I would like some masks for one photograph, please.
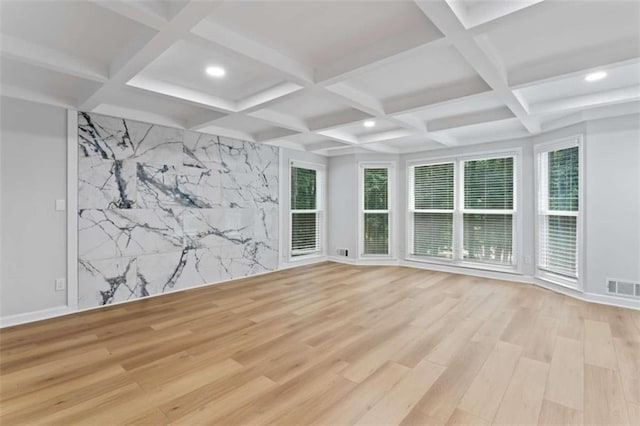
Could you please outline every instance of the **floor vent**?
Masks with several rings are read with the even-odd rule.
[[[339,256],[343,256],[348,257],[348,249],[342,248],[337,248],[336,251]]]
[[[633,297],[640,298],[640,283],[637,283],[626,280],[621,280],[607,279],[607,291],[608,293],[626,297]]]

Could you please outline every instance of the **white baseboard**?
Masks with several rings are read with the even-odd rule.
[[[245,279],[257,277],[301,266],[324,262],[328,260],[326,256],[319,256],[296,263],[283,264],[277,269],[273,271],[267,271],[251,275],[218,282],[199,285],[169,291],[162,293],[151,295],[147,297],[115,302],[111,304],[85,308],[63,306],[32,312],[17,314],[4,317],[0,317],[0,328],[9,327],[67,315],[77,313],[90,311],[127,303],[132,303],[138,301],[186,291],[199,288],[223,284]]]
[[[357,259],[347,257],[335,256],[331,256],[327,259],[333,262],[346,264],[353,265],[378,266],[395,266],[399,265],[399,261],[396,259],[372,258],[362,259],[363,258]]]
[[[353,259],[342,257],[329,256],[329,261],[346,264],[362,266],[374,265],[378,266],[391,265],[398,265],[412,268],[459,274],[504,281],[517,282],[530,285],[535,285],[542,288],[569,296],[582,301],[632,309],[636,310],[640,310],[640,303],[636,300],[600,294],[583,292],[541,280],[529,275],[491,271],[467,268],[460,268],[452,266],[423,263],[404,260],[371,260]]]
[[[31,312],[5,316],[0,318],[0,328],[3,328],[52,318],[65,315],[76,312],[77,309],[66,306],[57,307]]]

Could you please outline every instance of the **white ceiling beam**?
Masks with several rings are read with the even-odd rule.
[[[544,131],[549,131],[565,127],[585,121],[634,114],[640,114],[640,100],[612,105],[599,106],[572,113],[568,115],[552,121],[547,122],[543,126]]]
[[[366,144],[387,141],[393,140],[401,138],[415,135],[415,133],[410,131],[406,129],[395,129],[391,130],[377,133],[361,136],[358,140],[358,144]]]
[[[329,141],[324,141],[310,144],[305,146],[305,149],[312,152],[317,151],[329,150],[341,148],[348,146],[350,146],[338,141],[328,140]]]
[[[343,110],[310,119],[308,123],[309,128],[314,132],[319,133],[324,131],[347,126],[365,119],[370,118],[370,116],[359,110],[351,109]]]
[[[56,50],[7,35],[0,35],[0,54],[4,57],[50,70],[96,82],[103,83],[108,80],[108,73],[106,67],[92,61],[74,56],[62,51]]]
[[[66,109],[76,109],[77,105],[77,100],[73,98],[51,94],[45,93],[27,88],[14,86],[5,84],[0,85],[0,92],[3,96],[18,99],[60,107]]]
[[[141,75],[137,75],[127,82],[127,86],[143,90],[173,98],[187,102],[191,104],[224,113],[231,113],[236,112],[236,104],[221,98],[206,93],[170,83],[154,79]]]
[[[151,8],[146,6],[144,2],[125,0],[89,0],[92,2],[106,9],[153,29],[160,30],[166,25],[167,21],[166,12],[164,15],[155,11]]]
[[[101,114],[126,118],[139,121],[151,123],[159,125],[177,128],[184,129],[186,125],[184,121],[151,112],[104,103],[95,108],[94,112]]]
[[[308,125],[302,120],[297,117],[279,112],[274,110],[264,109],[247,114],[247,115],[261,119],[275,125],[298,132],[308,132],[309,130]]]
[[[409,94],[390,99],[384,103],[384,108],[388,114],[393,115],[405,114],[426,109],[430,107],[464,99],[479,95],[483,96],[492,89],[481,79],[477,78],[458,82],[448,85]]]
[[[373,116],[383,116],[385,113],[382,103],[374,97],[366,93],[356,89],[347,83],[338,83],[324,88],[327,90],[327,91],[350,106]]]
[[[254,136],[247,132],[237,130],[213,125],[208,126],[200,128],[193,128],[187,123],[188,130],[200,132],[228,138],[252,142],[256,142]]]
[[[550,114],[557,112],[567,112],[584,109],[597,106],[611,105],[633,101],[640,99],[640,85],[633,85],[617,89],[591,94],[571,97],[533,104],[530,107],[531,114],[538,115]]]
[[[298,132],[287,129],[278,127],[270,127],[270,128],[258,132],[253,135],[255,142],[267,142],[273,140],[281,139],[295,134]]]
[[[640,61],[640,44],[635,40],[628,40],[624,42],[620,42],[592,47],[588,49],[570,54],[548,59],[538,63],[529,64],[512,70],[509,74],[509,84],[512,89],[517,89],[546,82],[555,81],[569,77],[584,74],[596,69],[607,69],[638,62]]]
[[[296,83],[285,82],[270,88],[237,102],[237,111],[250,112],[265,108],[268,105],[275,101],[281,101],[288,98],[288,96],[301,90],[303,88]]]
[[[427,127],[430,132],[435,132],[449,129],[453,129],[487,122],[498,121],[513,118],[513,113],[505,107],[479,111],[470,113],[436,119],[427,122]]]
[[[181,34],[188,31],[195,25],[210,14],[217,5],[217,1],[190,1],[168,22],[152,37],[127,58],[120,61],[120,65],[111,70],[110,79],[80,104],[80,108],[87,111],[91,111],[104,101],[105,97],[111,92],[123,86],[178,40]]]
[[[494,91],[531,134],[540,132],[540,124],[534,117],[530,117],[525,108],[509,88],[501,64],[494,62],[496,58],[493,52],[487,52],[488,40],[483,38],[479,43],[468,33],[466,38],[459,36],[467,31],[464,26],[447,3],[422,0],[415,0],[417,5],[423,12],[446,36],[456,38],[454,45],[466,60]]]

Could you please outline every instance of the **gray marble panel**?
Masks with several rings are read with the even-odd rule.
[[[128,160],[106,160],[98,162],[80,162],[79,167],[78,198],[79,209],[130,209],[135,207],[136,201],[136,163]]]
[[[138,204],[141,208],[160,208],[165,209],[174,207],[197,208],[211,208],[222,205],[222,194],[220,173],[216,170],[179,166],[172,166],[164,164],[146,164],[138,163],[136,169]]]
[[[158,162],[175,165],[182,165],[183,140],[183,130],[171,128],[129,120],[81,112],[78,117],[79,157],[80,161],[120,160],[131,159],[141,162]]]
[[[120,257],[102,260],[80,260],[78,265],[79,293],[79,307],[84,308],[98,306],[134,299],[148,295],[144,288],[138,287],[136,278],[137,266],[136,257]]]
[[[146,253],[153,253],[183,249],[183,233],[179,218],[171,211],[156,209],[140,209],[124,210],[107,209],[103,210],[82,210],[79,215],[79,258],[86,260],[131,256]]]

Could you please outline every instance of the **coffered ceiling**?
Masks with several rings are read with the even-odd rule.
[[[531,135],[590,118],[640,112],[640,0],[543,0],[250,1],[141,1],[116,0],[70,1],[1,1],[1,94],[69,108],[102,113],[330,155],[339,155],[357,150],[399,153],[483,143]],[[597,70],[608,73],[605,79],[587,82],[584,76]],[[225,70],[224,77],[212,77],[205,72],[211,65]]]

